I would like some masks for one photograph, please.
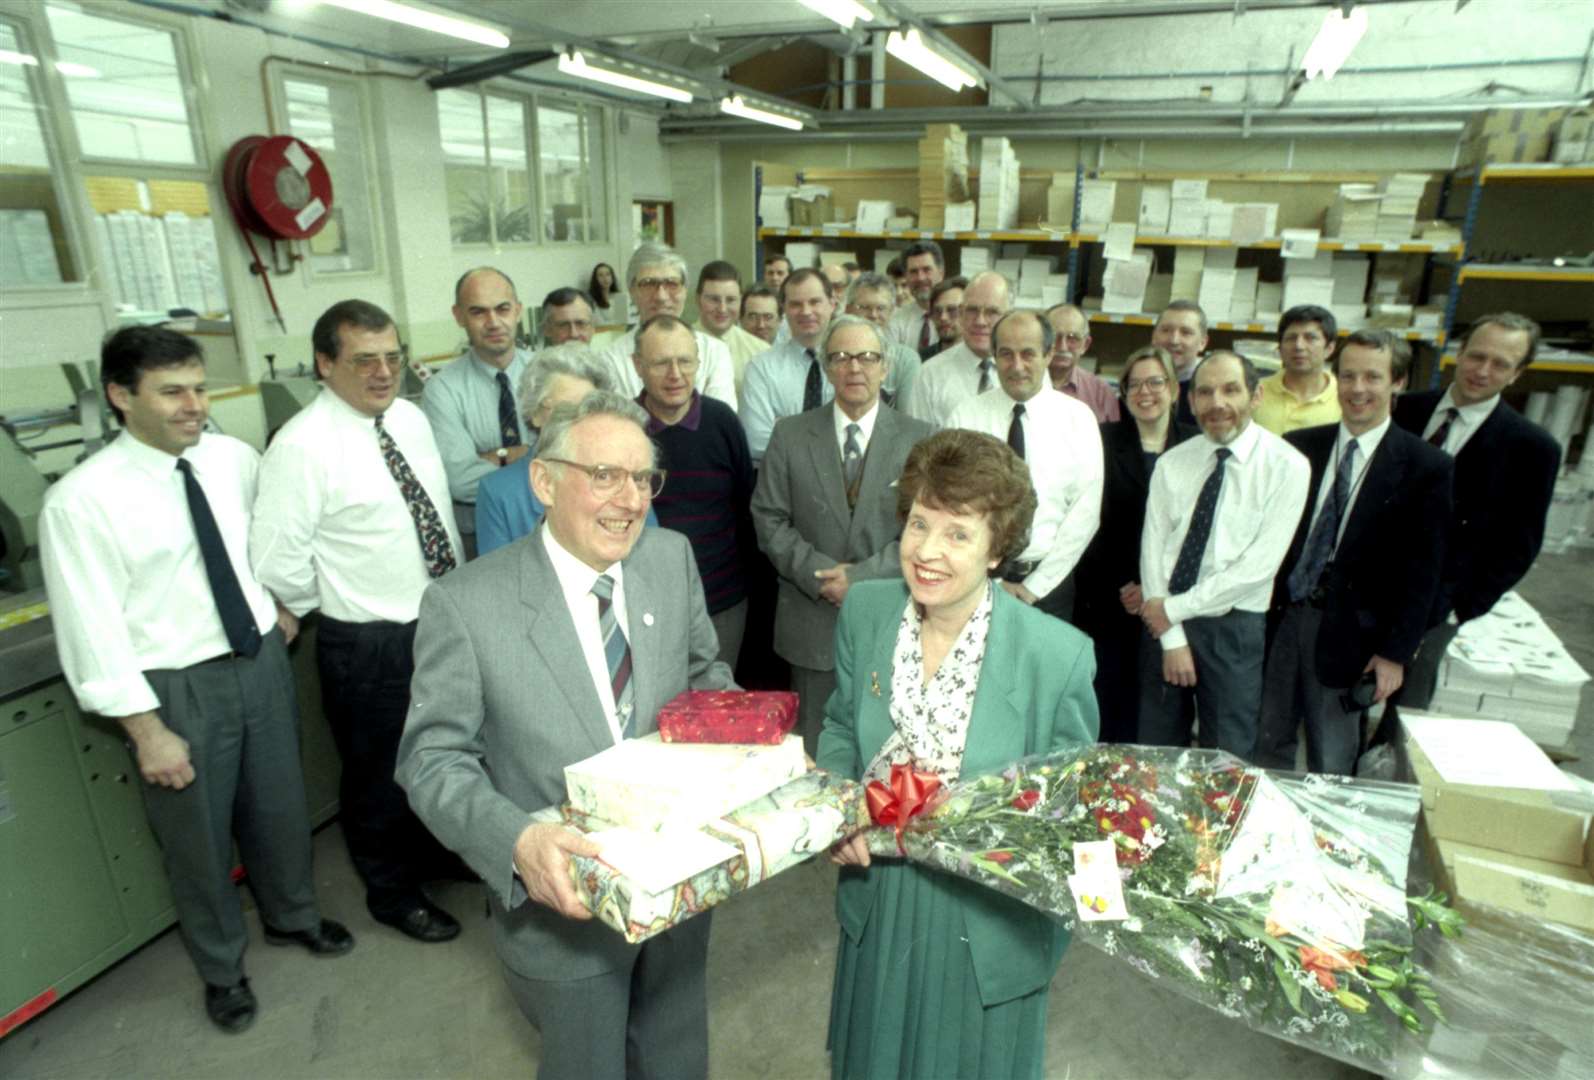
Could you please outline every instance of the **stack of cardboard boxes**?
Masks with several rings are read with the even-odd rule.
[[[1561,108],[1547,109],[1498,109],[1481,111],[1473,115],[1463,131],[1459,163],[1461,167],[1480,167],[1487,164],[1542,162],[1550,160],[1554,131],[1568,110]]]

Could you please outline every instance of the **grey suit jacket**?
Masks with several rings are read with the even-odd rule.
[[[779,576],[774,637],[775,652],[793,665],[819,670],[833,670],[834,634],[839,609],[820,597],[815,571],[847,562],[851,581],[900,575],[896,483],[913,446],[935,429],[890,407],[880,407],[867,450],[856,506],[849,511],[832,404],[777,421],[761,466],[751,506],[758,542]]]
[[[423,596],[417,630],[411,704],[398,754],[397,776],[418,816],[443,844],[461,855],[487,885],[495,915],[495,941],[506,964],[529,978],[575,980],[627,964],[637,948],[598,921],[575,922],[531,901],[513,870],[512,849],[532,812],[567,799],[562,768],[614,744],[541,534],[544,525],[530,535],[463,566],[428,586]],[[649,527],[622,564],[639,731],[654,731],[659,707],[687,688],[718,689],[734,686],[728,667],[716,660],[717,644],[692,551],[683,535]]]

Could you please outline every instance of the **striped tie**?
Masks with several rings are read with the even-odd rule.
[[[630,681],[632,660],[628,643],[614,613],[612,602],[614,582],[609,575],[598,575],[591,590],[598,600],[599,626],[610,677],[612,691],[624,738],[634,735],[633,714],[634,693]]]

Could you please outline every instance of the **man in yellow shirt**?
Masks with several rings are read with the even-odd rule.
[[[1287,310],[1281,318],[1279,336],[1282,369],[1260,383],[1260,402],[1254,413],[1255,422],[1277,435],[1307,427],[1337,423],[1341,416],[1336,380],[1328,365],[1337,343],[1337,324],[1332,312],[1320,306],[1302,305]]]

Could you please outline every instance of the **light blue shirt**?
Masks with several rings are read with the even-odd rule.
[[[755,464],[760,462],[770,440],[775,422],[781,418],[803,412],[804,396],[811,360],[806,349],[795,341],[788,341],[755,356],[749,363],[744,378],[740,408],[740,416]],[[834,388],[825,376],[821,362],[820,383],[820,404],[833,400]]]
[[[430,425],[447,473],[451,496],[456,503],[475,504],[479,481],[499,470],[499,466],[482,460],[477,454],[500,448],[503,444],[500,425],[498,369],[477,357],[472,349],[467,349],[461,356],[438,369],[424,385],[421,406]],[[528,350],[518,349],[503,373],[507,376],[512,394],[518,393],[520,377],[533,357]],[[516,421],[522,445],[531,443],[517,400]]]

